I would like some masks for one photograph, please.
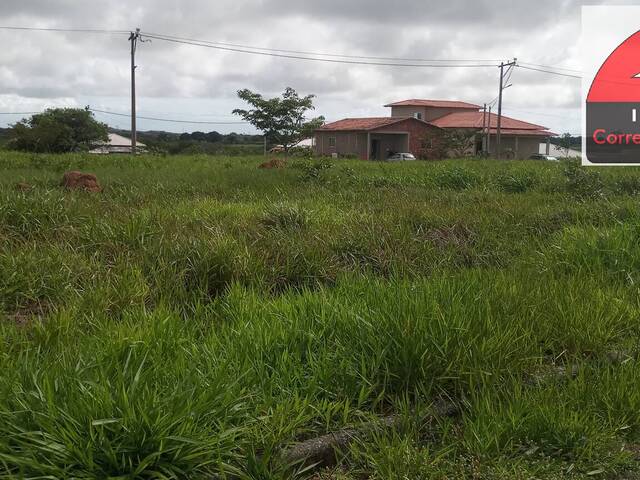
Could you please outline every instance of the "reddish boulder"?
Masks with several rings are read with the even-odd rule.
[[[61,182],[61,186],[69,190],[82,190],[90,192],[99,192],[103,190],[99,183],[96,176],[93,174],[76,171],[69,171],[64,173],[63,178]]]
[[[285,160],[274,158],[270,159],[272,160],[260,164],[258,168],[266,169],[283,168],[284,168],[286,164]]]

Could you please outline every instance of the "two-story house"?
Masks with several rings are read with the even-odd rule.
[[[480,106],[464,102],[455,101],[412,99],[391,103],[384,106],[392,109],[390,117],[349,118],[326,124],[315,131],[315,150],[318,155],[356,156],[362,159],[383,160],[392,152],[410,152],[420,157],[424,148],[424,139],[447,129],[462,129],[476,132],[476,139],[468,153],[474,155],[483,150],[487,150],[492,155],[496,155],[497,115],[485,113]],[[538,153],[540,143],[555,135],[542,126],[502,116],[501,125],[501,153],[517,158],[525,158]],[[488,127],[489,132],[488,145],[487,138],[483,133],[483,126]]]

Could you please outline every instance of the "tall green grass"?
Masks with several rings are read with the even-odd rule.
[[[261,158],[36,156],[5,154],[0,159],[0,389],[0,477],[9,478],[307,478],[311,473],[278,461],[278,451],[286,445],[387,414],[402,416],[400,427],[368,436],[345,451],[334,478],[624,478],[639,473],[635,460],[640,432],[637,355],[639,334],[637,289],[639,173],[634,170],[584,170],[572,164],[478,161],[390,164],[323,160],[291,161],[285,170],[257,170]],[[96,172],[105,189],[100,195],[61,191],[56,182],[66,168]],[[444,397],[462,406],[461,418],[426,421],[433,400]],[[18,180],[35,186],[24,193],[13,188]],[[625,361],[612,361],[612,352],[624,352]]]

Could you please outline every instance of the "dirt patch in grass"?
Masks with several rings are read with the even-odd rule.
[[[261,163],[258,168],[265,169],[278,169],[283,168],[287,165],[286,164],[285,160],[281,159],[274,158],[270,160],[265,162]]]
[[[9,321],[20,327],[26,327],[35,321],[41,321],[46,314],[49,308],[46,304],[39,302],[32,302],[10,313],[6,313],[5,318]]]
[[[475,239],[475,234],[470,228],[463,224],[458,224],[450,226],[431,229],[424,232],[424,237],[435,245],[440,248],[445,248],[449,247],[460,248],[468,246],[473,244]]]

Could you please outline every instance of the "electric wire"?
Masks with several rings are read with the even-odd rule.
[[[413,63],[403,63],[354,60],[331,58],[321,58],[291,54],[280,53],[259,51],[255,51],[234,47],[228,47],[210,44],[199,41],[180,40],[169,37],[150,34],[142,34],[146,38],[154,39],[173,43],[190,45],[226,51],[265,56],[301,60],[343,64],[385,66],[404,67],[437,68],[479,68],[494,67],[498,65],[494,64],[484,63],[472,64],[468,63],[462,64]]]

